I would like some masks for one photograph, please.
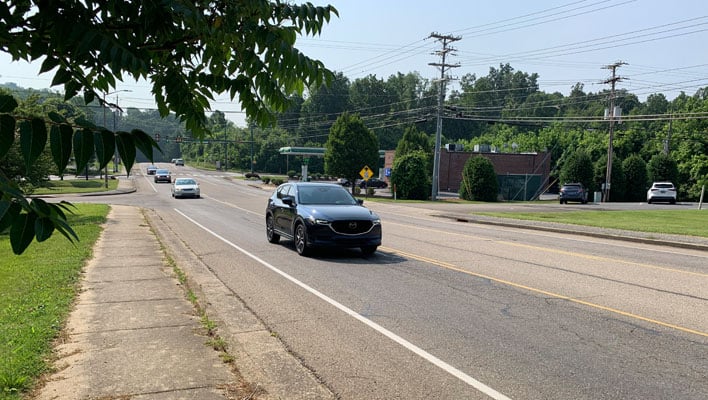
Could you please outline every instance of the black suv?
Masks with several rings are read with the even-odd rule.
[[[382,230],[379,216],[362,205],[363,200],[354,198],[345,187],[334,184],[307,182],[289,182],[281,185],[274,191],[267,203],[265,220],[267,238],[270,243],[278,243],[281,237],[293,240],[298,254],[306,256],[316,247],[327,247],[360,248],[364,255],[372,255],[381,244]]]
[[[576,201],[585,204],[587,203],[588,193],[586,189],[583,184],[579,183],[566,183],[561,187],[560,191],[559,200],[560,204],[567,204],[568,201]]]

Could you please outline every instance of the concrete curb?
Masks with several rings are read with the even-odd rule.
[[[441,214],[433,214],[432,216],[449,219],[453,219],[459,222],[474,223],[499,226],[511,228],[536,230],[557,233],[570,233],[579,234],[592,237],[663,246],[697,250],[708,251],[708,239],[705,239],[705,243],[692,243],[675,236],[671,239],[663,239],[648,237],[652,233],[647,233],[631,231],[623,231],[603,232],[596,228],[579,225],[563,224],[554,224],[543,222],[513,219],[495,218],[489,218],[476,216]]]

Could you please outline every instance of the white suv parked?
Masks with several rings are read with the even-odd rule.
[[[651,187],[647,192],[647,203],[660,202],[667,202],[671,204],[676,204],[677,194],[676,189],[672,182],[654,182]]]

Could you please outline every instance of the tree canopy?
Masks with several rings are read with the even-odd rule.
[[[303,92],[306,86],[317,86],[331,81],[334,75],[319,61],[307,57],[294,46],[298,35],[317,35],[337,11],[333,6],[298,5],[280,1],[256,0],[245,2],[204,2],[181,0],[137,3],[129,0],[57,2],[35,0],[0,2],[0,50],[11,55],[13,59],[41,63],[40,73],[53,72],[52,86],[63,85],[65,101],[81,94],[86,105],[95,101],[105,105],[105,94],[116,88],[116,83],[127,77],[151,81],[152,92],[162,118],[174,114],[196,138],[204,138],[209,131],[206,113],[215,94],[227,93],[238,101],[249,119],[263,124],[276,121],[272,111],[286,111],[290,94]],[[95,155],[101,168],[105,167],[117,149],[128,172],[134,163],[137,148],[152,162],[154,148],[160,150],[155,140],[142,129],[115,132],[81,117],[69,117],[51,110],[46,116],[25,116],[18,113],[18,102],[11,95],[0,95],[0,160],[8,153],[18,138],[26,170],[31,169],[49,142],[52,157],[60,174],[65,169],[72,154],[79,170]],[[22,189],[5,175],[0,173],[0,232],[9,229],[13,251],[19,255],[35,239],[45,241],[56,228],[70,240],[78,239],[66,222],[67,204],[51,204],[38,199],[28,199]]]
[[[325,173],[346,178],[353,183],[358,176],[360,171],[366,166],[373,169],[378,166],[379,156],[379,144],[376,135],[366,127],[359,116],[345,113],[340,116],[332,127],[324,149]],[[352,192],[356,185],[352,184]]]

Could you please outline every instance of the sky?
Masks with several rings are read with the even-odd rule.
[[[539,89],[547,93],[558,92],[567,95],[576,83],[583,83],[585,92],[595,93],[610,87],[606,82],[612,73],[606,66],[619,62],[627,63],[616,69],[622,79],[617,84],[617,89],[626,89],[644,101],[649,94],[662,93],[670,100],[682,92],[692,96],[699,88],[708,87],[708,4],[705,0],[537,0],[474,1],[470,0],[439,0],[432,2],[404,0],[309,0],[316,5],[332,4],[340,12],[324,28],[321,36],[300,38],[295,45],[305,54],[321,61],[330,69],[344,74],[351,81],[371,75],[384,80],[397,73],[417,72],[425,79],[434,80],[440,78],[440,69],[429,64],[442,62],[436,52],[442,49],[440,42],[431,37],[432,33],[460,38],[450,45],[455,51],[449,54],[446,63],[460,65],[447,71],[452,79],[448,89],[456,89],[460,78],[466,75],[486,76],[491,68],[507,63],[516,71],[538,74]],[[14,82],[23,88],[48,89],[53,73],[38,75],[40,62],[30,64],[13,62],[4,52],[0,57],[0,83]],[[147,82],[121,81],[108,99],[123,107],[155,108]],[[212,105],[212,109],[223,111],[237,126],[246,127],[245,118],[237,103],[222,95]]]

